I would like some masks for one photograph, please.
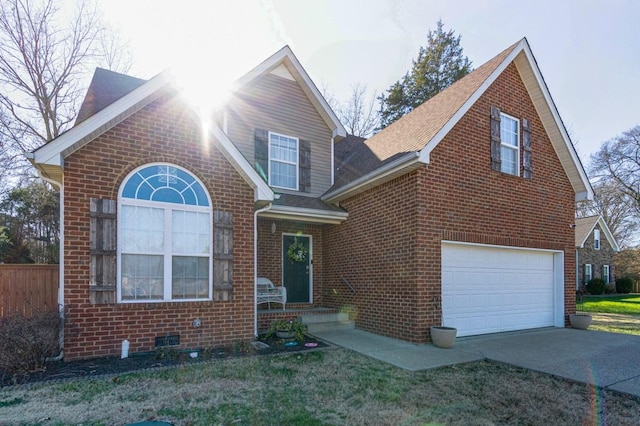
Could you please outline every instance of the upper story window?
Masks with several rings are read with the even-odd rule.
[[[118,216],[118,301],[134,302],[193,300],[211,299],[212,266],[211,245],[212,240],[211,203],[202,183],[188,171],[170,164],[153,164],[143,166],[128,175],[120,189]]]
[[[600,230],[596,229],[594,231],[594,248],[595,250],[599,250],[600,248]]]
[[[280,134],[269,132],[269,184],[272,186],[287,189],[298,190],[298,139]]]
[[[501,150],[500,148],[501,168],[501,172],[519,176],[519,120],[503,113],[500,113],[500,132]]]

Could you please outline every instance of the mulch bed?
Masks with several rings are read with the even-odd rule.
[[[205,349],[199,350],[197,358],[192,358],[188,350],[177,350],[165,347],[152,352],[133,354],[123,360],[118,357],[107,357],[67,362],[61,361],[54,361],[46,363],[44,370],[31,372],[17,376],[11,375],[0,369],[0,388],[12,385],[95,377],[112,375],[114,380],[118,380],[119,374],[150,369],[175,366],[224,359],[231,357],[294,353],[327,347],[327,344],[319,340],[305,336],[305,340],[295,345],[287,341],[273,339],[260,341],[270,346],[266,348],[256,349],[248,343],[231,347]]]

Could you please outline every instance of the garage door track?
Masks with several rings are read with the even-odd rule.
[[[558,328],[546,328],[536,330],[459,338],[452,349],[440,349],[430,344],[417,345],[359,330],[340,330],[315,333],[316,337],[406,369],[414,371],[486,359],[505,363],[577,381],[634,395],[640,397],[640,336],[627,335],[595,331]]]

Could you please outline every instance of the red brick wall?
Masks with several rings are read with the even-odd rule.
[[[282,286],[282,242],[283,234],[294,234],[299,233],[311,236],[312,252],[313,305],[322,306],[322,290],[323,275],[322,271],[323,257],[323,250],[322,225],[267,218],[259,218],[258,223],[258,276],[268,277],[276,286]],[[308,307],[310,304],[286,304],[287,308],[300,307]],[[276,225],[275,232],[272,232],[272,224]],[[261,310],[267,305],[260,305]]]
[[[574,221],[574,193],[515,67],[512,63],[456,125],[431,154],[430,164],[414,172],[350,198],[340,204],[350,213],[346,224],[328,228],[325,234],[325,299],[328,305],[354,304],[357,316],[356,325],[361,328],[415,342],[426,342],[430,325],[441,325],[441,240],[465,241],[488,244],[563,250],[565,258],[565,317],[575,310],[575,258],[573,229],[568,226]],[[533,149],[533,180],[490,171],[490,108],[493,104],[504,112],[519,119],[526,118],[531,121]],[[353,297],[339,280],[341,273],[357,288],[357,298]],[[344,297],[341,301],[330,295],[328,289],[336,287]]]
[[[352,316],[359,328],[412,341],[416,340],[414,329],[417,314],[418,277],[422,268],[415,264],[418,247],[416,237],[418,226],[418,202],[417,173],[414,172],[357,195],[340,204],[349,212],[349,217],[344,224],[327,227],[325,234],[324,270],[325,281],[323,286],[325,305],[337,308],[352,308]],[[341,277],[345,278],[357,292],[352,293]]]
[[[149,105],[65,159],[64,192],[64,292],[66,316],[65,337],[65,360],[118,354],[122,339],[129,339],[132,352],[153,350],[155,336],[180,334],[182,348],[220,346],[253,337],[253,192],[216,147],[215,142],[204,140],[199,126],[190,118],[182,103],[173,97],[165,96]],[[232,301],[90,305],[89,300],[89,198],[117,199],[119,186],[128,173],[137,167],[150,162],[168,162],[186,168],[203,182],[211,197],[213,210],[231,211],[234,216],[234,284]],[[202,318],[202,327],[197,329],[190,325],[195,318]]]

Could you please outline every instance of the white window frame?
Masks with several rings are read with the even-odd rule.
[[[295,137],[274,132],[268,132],[268,144],[269,166],[269,185],[275,188],[298,191],[299,189],[299,159],[300,153],[299,148],[299,139]],[[276,136],[294,140],[296,144],[296,155],[295,162],[292,162],[279,159],[274,159],[271,154],[272,136]],[[295,166],[295,187],[290,187],[274,185],[272,182],[272,178],[273,168],[272,166],[273,162],[284,164],[293,165]]]
[[[503,169],[504,161],[502,161],[501,168],[501,173],[509,174],[515,176],[520,176],[520,151],[521,139],[520,120],[515,117],[509,115],[501,112],[500,128],[501,138],[501,151],[503,147],[512,150],[516,151],[516,162],[515,173],[512,173]],[[515,148],[513,145],[506,143],[502,140],[502,127],[505,122],[505,118],[515,121],[517,125],[517,131],[516,135],[517,139]],[[503,157],[501,154],[501,158]]]
[[[608,265],[603,265],[602,268],[602,279],[604,280],[605,284],[609,284],[611,282],[610,275],[610,266]]]
[[[591,279],[593,279],[593,269],[591,264],[584,264],[584,268],[583,273],[584,273],[583,280],[585,285],[588,284]],[[587,275],[587,270],[589,271]]]
[[[123,206],[150,207],[164,210],[164,237],[163,244],[164,248],[162,254],[154,252],[147,252],[123,253],[122,242],[124,238],[117,238],[117,303],[154,303],[175,302],[175,303],[213,300],[213,219],[212,202],[207,192],[208,207],[202,206],[128,198],[122,196],[125,185],[135,173],[150,166],[163,166],[174,167],[187,173],[197,181],[206,193],[206,187],[194,174],[183,168],[167,163],[147,163],[128,174],[119,187],[117,217],[118,222],[117,229],[118,234],[123,231],[121,229]],[[174,211],[209,213],[209,236],[210,242],[208,256],[208,298],[186,298],[172,299],[172,264],[174,256],[203,257],[202,253],[174,253],[172,249],[172,216]],[[123,254],[163,256],[163,299],[122,299],[122,266],[121,262]]]
[[[594,249],[596,250],[600,250],[601,246],[601,237],[600,230],[596,229],[594,229]]]

